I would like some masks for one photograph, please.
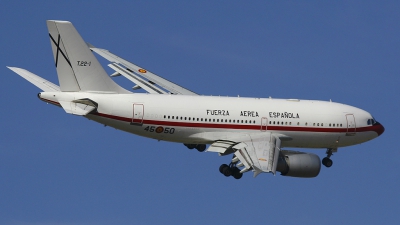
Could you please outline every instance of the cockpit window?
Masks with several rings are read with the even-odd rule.
[[[377,123],[375,119],[368,119],[367,124],[369,125],[373,125]]]

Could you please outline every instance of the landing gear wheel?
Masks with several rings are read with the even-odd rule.
[[[243,175],[244,174],[240,173],[240,169],[236,167],[235,166],[232,170],[232,176],[236,179],[240,179]]]
[[[323,157],[322,163],[324,166],[328,168],[332,166],[333,164],[333,162],[330,158],[326,157],[324,159]]]
[[[220,173],[224,174],[223,173],[223,169],[227,167],[230,167],[226,164],[222,164],[219,168]]]
[[[204,144],[198,144],[196,147],[196,149],[200,152],[201,152],[205,151],[206,147],[206,145]]]
[[[191,150],[195,148],[197,146],[194,144],[188,144],[187,147]]]
[[[222,172],[224,176],[228,177],[232,175],[232,169],[228,166],[229,167],[224,167],[222,170]]]

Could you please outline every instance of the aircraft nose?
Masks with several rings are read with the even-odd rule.
[[[380,123],[376,123],[375,126],[376,126],[375,130],[378,134],[379,137],[383,132],[384,134],[385,128]]]

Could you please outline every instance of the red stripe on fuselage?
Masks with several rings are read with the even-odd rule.
[[[171,121],[149,120],[143,120],[144,124],[154,125],[173,126],[177,127],[200,128],[228,129],[256,130],[261,130],[261,125],[249,124],[244,124],[210,123],[186,122]],[[338,133],[346,133],[348,128],[330,128],[308,127],[286,126],[271,126],[267,126],[267,130],[271,131],[286,131],[309,132],[315,132]],[[96,112],[95,112],[89,114],[93,115],[115,120],[126,122],[135,122],[140,123],[142,120],[123,117],[107,114]],[[384,129],[381,124],[373,124],[375,125],[364,127],[357,127],[355,132],[363,132],[374,131],[379,135],[383,133]],[[57,106],[61,106],[60,103],[39,97],[40,99],[46,102]]]
[[[230,129],[255,130],[261,130],[261,125],[249,124],[238,124],[216,123],[209,123],[187,122],[170,121],[150,120],[144,120],[143,119],[143,124],[154,125],[173,126],[177,127],[198,128]],[[267,126],[267,130],[280,131],[287,131],[310,132],[315,132],[338,133],[344,133],[348,132],[346,128],[325,128],[313,127],[279,126]],[[136,119],[132,121],[132,118],[128,118],[111,115],[100,113],[92,113],[92,115],[96,115],[102,117],[113,119],[125,122],[131,122],[140,123],[142,120]],[[363,132],[374,131],[380,134],[379,130],[382,128],[378,125],[374,125],[372,126],[364,127],[360,127],[356,128],[356,132]]]

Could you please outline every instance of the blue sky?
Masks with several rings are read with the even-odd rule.
[[[397,224],[400,219],[399,172],[398,160],[400,156],[397,144],[399,122],[400,22],[400,3],[396,1],[255,1],[248,3],[241,1],[127,1],[71,1],[67,2],[53,1],[3,1],[0,8],[1,33],[0,40],[1,83],[0,174],[0,224],[25,225],[162,224],[353,224]],[[56,83],[57,78],[45,21],[49,19],[72,21],[85,40],[98,47],[104,48],[198,93],[206,95],[240,96],[332,100],[361,108],[371,112],[387,129],[381,137],[363,144],[340,149],[333,157],[334,165],[328,169],[324,167],[317,178],[303,179],[262,174],[255,179],[249,173],[239,180],[223,177],[218,171],[219,164],[228,162],[231,157],[220,157],[213,153],[201,153],[189,150],[181,144],[154,141],[106,127],[83,118],[66,114],[61,109],[37,100],[38,89],[5,67],[12,66],[22,67]],[[127,80],[118,77],[117,82],[128,89],[133,85]],[[304,149],[322,156],[325,150]]]

